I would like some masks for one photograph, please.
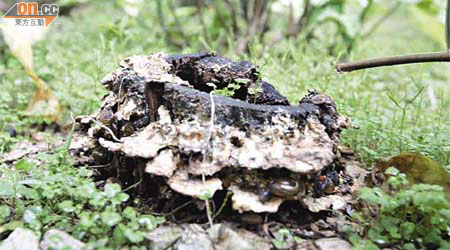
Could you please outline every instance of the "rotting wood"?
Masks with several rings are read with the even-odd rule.
[[[220,204],[221,193],[233,192],[223,213],[230,211],[265,213],[277,213],[285,202],[295,202],[299,206],[316,213],[330,209],[344,209],[350,199],[353,183],[338,159],[339,133],[350,124],[347,119],[339,114],[332,98],[312,90],[296,105],[291,105],[271,84],[260,78],[258,67],[246,61],[237,62],[209,53],[170,56],[159,53],[146,56],[136,56],[125,59],[120,64],[120,68],[104,78],[103,82],[111,91],[99,112],[91,116],[101,116],[102,112],[112,112],[111,120],[106,124],[122,140],[116,143],[101,127],[97,126],[86,117],[80,117],[75,144],[79,148],[72,148],[73,154],[88,155],[92,152],[101,152],[90,164],[97,164],[112,158],[111,168],[101,169],[104,176],[113,175],[119,178],[126,188],[140,183],[140,195],[154,201],[149,205],[154,212],[160,212],[170,206],[177,207],[186,202],[185,197],[196,199],[204,196],[203,191],[208,190],[214,202]],[[232,97],[213,95],[214,107],[214,123],[210,122],[212,109],[210,93],[213,89],[211,82],[219,89],[229,88],[229,84],[241,84]],[[294,183],[296,192],[273,192],[273,183]],[[131,127],[131,133],[124,133],[126,127]],[[261,196],[268,189],[268,195]],[[192,205],[183,209],[193,209]]]

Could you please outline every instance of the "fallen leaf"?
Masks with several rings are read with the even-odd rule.
[[[3,19],[0,27],[6,43],[15,57],[21,62],[25,69],[25,72],[31,77],[37,88],[37,89],[26,110],[29,115],[37,115],[45,117],[53,121],[58,119],[60,108],[59,100],[55,97],[46,82],[39,78],[39,76],[33,71],[33,65],[32,44],[43,38],[49,29],[44,26],[16,26],[14,19],[9,20]]]
[[[386,169],[390,167],[394,167],[405,174],[410,184],[427,183],[425,184],[439,185],[445,188],[447,194],[450,193],[450,174],[445,168],[434,161],[430,158],[421,154],[408,152],[405,152],[398,155],[393,156],[386,159],[379,160],[377,165],[383,173]]]

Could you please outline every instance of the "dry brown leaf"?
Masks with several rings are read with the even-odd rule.
[[[15,26],[15,19],[7,20],[4,19],[0,27],[2,31],[5,41],[14,56],[21,62],[25,69],[25,72],[31,77],[37,88],[37,89],[26,110],[29,115],[41,115],[53,121],[57,121],[60,111],[60,106],[59,101],[53,94],[46,82],[39,78],[39,76],[33,71],[33,65],[32,44],[44,37],[48,29],[47,27],[33,26],[34,27],[20,26]]]

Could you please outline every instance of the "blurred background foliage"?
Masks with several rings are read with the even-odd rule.
[[[71,112],[75,115],[92,113],[98,108],[105,91],[99,82],[103,76],[116,68],[120,60],[127,56],[162,51],[168,53],[186,53],[210,50],[237,60],[250,60],[261,67],[263,77],[275,85],[294,104],[310,89],[316,89],[333,97],[342,113],[352,118],[355,128],[344,132],[343,141],[354,149],[368,164],[380,157],[406,151],[422,152],[445,165],[450,165],[450,95],[448,65],[443,63],[414,65],[369,70],[347,74],[337,74],[334,69],[337,62],[391,55],[445,50],[444,27],[445,1],[437,0],[187,0],[144,1],[140,0],[94,1],[82,0],[57,0],[62,14],[50,27],[45,38],[33,45],[34,69],[50,86],[62,105],[61,122],[69,121]],[[33,94],[32,81],[24,72],[20,63],[7,48],[5,44],[0,44],[0,154],[8,150],[15,141],[31,137],[28,132],[32,125],[46,123],[45,119],[24,116],[23,111]],[[0,11],[6,12],[14,1],[0,0]],[[13,127],[20,137],[14,137],[8,132]]]

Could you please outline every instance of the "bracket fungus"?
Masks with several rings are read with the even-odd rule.
[[[220,190],[232,191],[231,202],[232,210],[242,212],[246,211],[276,213],[283,201],[296,201],[311,212],[343,208],[351,195],[351,180],[344,168],[338,164],[339,133],[349,125],[348,119],[339,114],[331,97],[311,90],[297,105],[292,105],[269,83],[261,79],[258,67],[247,61],[235,62],[212,53],[173,55],[157,53],[146,56],[133,56],[121,61],[119,68],[105,77],[102,82],[110,91],[99,111],[91,115],[77,118],[77,131],[71,151],[87,164],[108,164],[125,186],[131,186],[139,178],[142,192],[151,192],[153,196],[179,194],[197,199],[206,194],[213,195]],[[216,95],[217,90],[230,90],[228,96]],[[89,157],[95,153],[97,158]]]

